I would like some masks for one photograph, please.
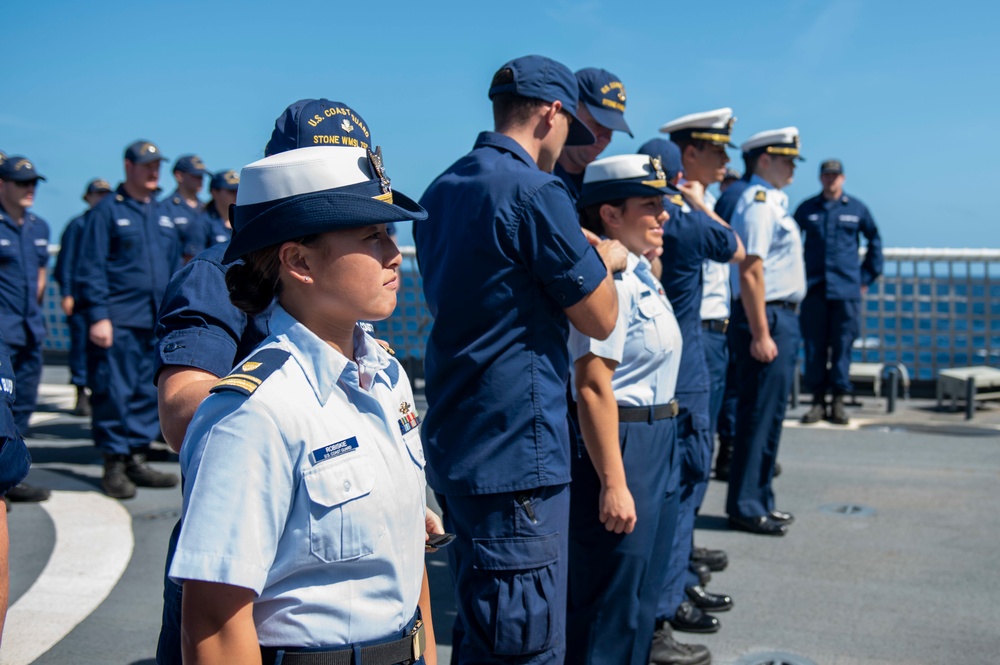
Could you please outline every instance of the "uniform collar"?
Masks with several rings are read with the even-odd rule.
[[[173,193],[167,197],[170,201],[176,204],[184,206],[192,210],[198,210],[201,206],[200,202],[195,206],[189,206],[185,198],[179,193],[179,189],[175,189]]]
[[[360,389],[361,377],[368,378],[364,382],[370,386],[372,381],[381,381],[393,388],[399,379],[398,368],[392,364],[385,350],[356,325],[354,331],[355,356],[358,363],[350,361],[285,311],[280,305],[275,305],[269,324],[270,330],[273,335],[286,337],[292,355],[297,361],[320,402],[325,403],[341,380],[351,388]]]
[[[511,138],[498,132],[484,131],[477,138],[474,148],[489,147],[508,152],[512,154],[527,165],[533,168],[537,168],[536,162],[518,142]]]
[[[770,183],[756,174],[753,174],[749,182],[749,186],[758,185],[768,190],[776,190],[776,188]]]
[[[1,220],[11,227],[17,230],[30,227],[35,219],[34,215],[27,209],[24,211],[23,222],[20,226],[16,222],[6,211],[0,203],[0,220]]]
[[[787,204],[788,198],[785,192],[775,187],[769,182],[753,173],[749,182],[749,186],[757,185],[768,191],[768,199],[772,202],[780,204],[783,208],[787,208]]]

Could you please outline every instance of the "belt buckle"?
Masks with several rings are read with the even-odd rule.
[[[672,399],[669,403],[670,411],[670,417],[672,418],[676,417],[679,413],[679,404],[676,399]]]
[[[722,331],[720,331],[724,334],[727,333],[730,322],[730,318],[726,318],[722,320]]]
[[[411,633],[412,640],[411,647],[413,661],[416,662],[426,652],[426,636],[422,620],[418,618]]]

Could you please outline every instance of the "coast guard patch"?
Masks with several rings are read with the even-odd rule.
[[[755,195],[754,200],[758,202],[766,202],[766,192],[763,190],[759,190]]]
[[[405,401],[399,406],[399,411],[403,416],[397,420],[402,435],[404,435],[418,427],[420,423],[420,419],[414,407]]]
[[[235,368],[211,388],[210,392],[232,391],[249,396],[272,374],[280,368],[290,356],[289,352],[275,348],[261,350]]]

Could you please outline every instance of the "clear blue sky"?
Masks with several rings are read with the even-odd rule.
[[[998,117],[1000,101],[1000,5],[993,2],[893,2],[861,0],[686,3],[585,1],[425,2],[194,2],[152,3],[116,0],[97,2],[44,1],[5,3],[0,151],[29,156],[48,180],[38,189],[35,212],[49,220],[57,237],[66,221],[82,209],[82,187],[91,176],[121,180],[123,147],[139,138],[153,140],[170,158],[197,152],[212,171],[240,167],[260,157],[276,116],[291,102],[304,97],[325,97],[350,104],[366,118],[376,144],[382,145],[394,187],[417,198],[433,177],[470,148],[476,135],[492,123],[486,90],[492,73],[508,59],[533,52],[548,55],[575,69],[597,65],[618,74],[628,91],[627,118],[637,138],[617,133],[606,155],[632,152],[669,118],[728,105],[736,109],[736,143],[759,130],[798,125],[806,161],[788,192],[793,205],[818,191],[817,170],[821,159],[837,156],[845,162],[848,191],[869,203],[887,246],[996,247],[998,215],[989,200],[1000,179]],[[172,192],[170,168],[163,168],[160,185]]]

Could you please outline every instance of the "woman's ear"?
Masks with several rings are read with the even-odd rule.
[[[309,251],[308,247],[298,242],[285,242],[279,249],[278,257],[283,271],[287,273],[292,279],[305,283],[310,283],[313,281],[311,272]]]
[[[615,206],[606,203],[601,205],[599,211],[602,222],[606,229],[609,228],[616,228],[621,226],[623,221],[622,210]]]

